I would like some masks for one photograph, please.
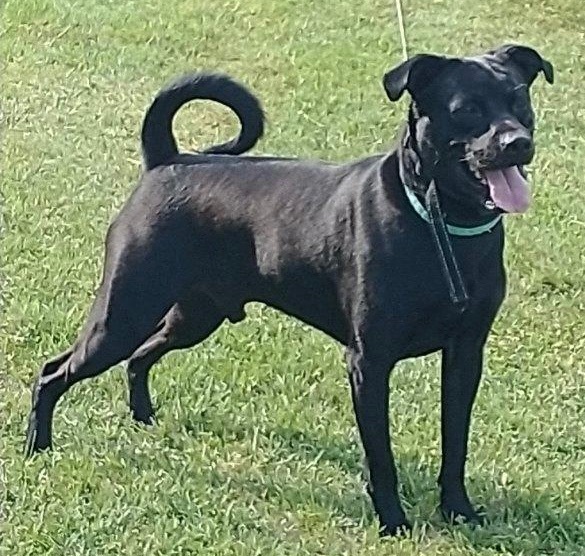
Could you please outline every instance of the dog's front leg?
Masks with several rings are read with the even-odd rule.
[[[441,510],[445,518],[450,521],[461,521],[473,523],[481,523],[482,519],[473,508],[465,488],[464,479],[471,411],[478,388],[482,371],[484,339],[470,338],[460,338],[453,340],[442,352],[442,391],[441,396],[442,426],[442,463],[438,481],[441,489]]]
[[[399,500],[396,469],[390,443],[388,410],[389,394],[389,381],[390,367],[387,361],[367,356],[362,350],[349,348],[348,353],[348,367],[354,408],[360,435],[365,453],[368,476],[368,490],[379,518],[381,527],[380,534],[384,536],[401,534],[408,531],[410,527]]]

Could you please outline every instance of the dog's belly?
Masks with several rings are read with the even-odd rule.
[[[257,292],[256,300],[296,318],[309,325],[327,334],[341,343],[346,344],[348,335],[346,319],[341,310],[335,288],[326,276],[317,274],[304,269],[300,272],[287,273],[286,276],[281,275],[277,278],[263,276]]]
[[[197,282],[194,286],[195,291],[203,292],[211,298],[222,313],[232,322],[238,322],[245,317],[244,306],[249,302],[259,302],[278,310],[303,322],[323,332],[343,344],[347,344],[348,330],[346,318],[342,312],[334,286],[325,276],[311,273],[306,268],[301,272],[275,276],[266,276],[248,266],[247,272],[239,272],[235,271],[227,276],[213,273],[207,278]]]
[[[344,324],[344,320],[342,316],[334,316],[336,312],[330,312],[326,310],[320,310],[317,304],[312,303],[310,307],[308,302],[295,299],[283,299],[281,298],[277,301],[261,300],[265,303],[270,306],[298,319],[303,322],[323,332],[343,344],[347,344],[347,328]]]

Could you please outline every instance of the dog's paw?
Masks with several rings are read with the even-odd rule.
[[[150,427],[156,425],[156,419],[154,413],[148,412],[149,411],[143,412],[133,411],[131,415],[134,423],[139,426],[143,426]]]
[[[379,532],[380,538],[384,538],[405,537],[410,535],[412,531],[412,527],[405,517],[401,519],[394,521],[381,525]]]
[[[442,503],[440,506],[440,511],[444,520],[451,524],[465,524],[473,526],[480,526],[484,524],[485,518],[483,508],[479,508],[477,512],[468,501],[458,504],[454,504]]]

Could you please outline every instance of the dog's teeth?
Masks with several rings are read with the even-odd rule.
[[[484,206],[486,209],[490,210],[494,210],[496,206],[493,200],[489,199],[485,201]]]

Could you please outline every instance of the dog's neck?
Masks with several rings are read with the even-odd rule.
[[[480,226],[492,220],[495,216],[487,216],[479,211],[475,214],[466,205],[447,193],[445,193],[453,184],[446,181],[439,171],[439,154],[428,139],[429,131],[425,128],[431,123],[419,114],[414,102],[409,109],[408,122],[403,131],[397,151],[400,177],[403,183],[412,190],[420,202],[424,205],[426,193],[430,183],[434,180],[440,198],[441,206],[447,222],[459,226]]]

